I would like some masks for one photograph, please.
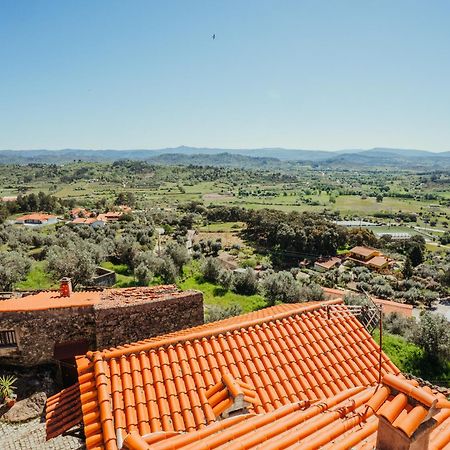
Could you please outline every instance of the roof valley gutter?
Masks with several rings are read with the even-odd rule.
[[[211,337],[233,331],[242,328],[246,328],[264,323],[271,322],[295,315],[314,311],[322,308],[326,305],[333,305],[344,304],[341,298],[322,303],[316,303],[310,306],[304,306],[297,309],[290,310],[262,318],[257,318],[238,323],[233,323],[220,328],[220,321],[217,328],[212,328],[202,331],[193,332],[188,334],[170,337],[168,338],[139,345],[131,345],[126,347],[113,350],[105,350],[101,352],[89,352],[85,355],[92,361],[95,355],[100,353],[102,358],[107,359],[117,358],[125,355],[134,354],[147,351],[156,348],[164,347],[187,341]]]

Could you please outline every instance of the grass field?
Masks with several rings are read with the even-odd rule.
[[[19,290],[28,290],[49,289],[53,289],[58,287],[58,282],[52,279],[50,275],[46,272],[45,267],[46,262],[42,261],[37,261],[33,263],[33,264],[30,272],[25,280],[16,284],[15,288]]]
[[[239,304],[244,312],[248,312],[260,309],[266,306],[266,303],[262,296],[259,295],[247,296],[236,294],[219,286],[212,283],[203,281],[200,275],[191,275],[183,281],[178,284],[180,288],[184,290],[189,289],[194,289],[203,292],[205,305],[217,305],[226,307],[235,304]]]
[[[241,230],[244,226],[245,224],[242,222],[215,222],[217,223],[213,223],[205,225],[199,228],[199,231],[204,232],[230,232],[237,231]]]
[[[136,281],[133,274],[128,266],[124,264],[114,264],[111,262],[104,262],[100,264],[100,266],[107,269],[112,270],[116,272],[116,283],[113,287],[126,287],[137,286]]]
[[[447,385],[450,380],[450,362],[447,362],[444,366],[440,366],[436,363],[432,364],[424,358],[424,351],[416,345],[406,341],[403,337],[386,333],[383,333],[383,350],[389,357],[392,361],[402,372],[407,373],[424,378],[436,384]],[[373,334],[375,341],[379,343],[379,333],[376,329]]]

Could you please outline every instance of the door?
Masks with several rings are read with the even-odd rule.
[[[54,347],[54,359],[58,361],[60,370],[63,387],[67,387],[77,382],[78,378],[77,370],[75,360],[75,356],[85,354],[89,349],[88,342],[85,340],[77,340],[75,341],[71,341],[60,343],[56,343]]]

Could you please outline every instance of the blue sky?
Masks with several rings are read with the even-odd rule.
[[[381,146],[427,149],[437,151],[450,149],[450,1],[382,0],[294,0],[226,0],[142,1],[90,0],[64,1],[22,0],[0,0],[0,149],[44,148],[158,148],[182,145],[233,148],[280,147],[317,149],[366,148]]]

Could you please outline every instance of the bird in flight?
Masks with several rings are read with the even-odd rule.
[[[212,36],[213,41],[214,39],[215,41],[216,36],[214,33]]]

